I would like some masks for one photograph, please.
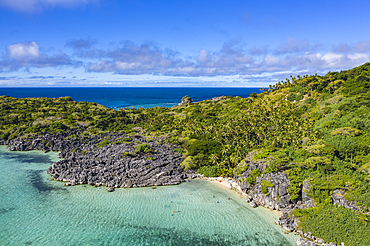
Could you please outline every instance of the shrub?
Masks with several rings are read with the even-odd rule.
[[[186,157],[180,165],[186,170],[187,169],[191,169],[195,168],[195,166],[191,156],[187,156],[189,157]]]
[[[312,103],[317,102],[312,98],[311,97],[307,98],[304,102],[306,104],[314,104]]]
[[[112,143],[110,142],[112,141],[104,140],[99,143],[99,148],[101,148]]]
[[[148,153],[153,151],[148,144],[144,143],[145,144],[141,144],[137,146],[136,147],[135,153]]]
[[[177,153],[183,154],[184,150],[181,148],[175,148],[174,151],[179,152]]]
[[[269,181],[262,180],[262,187],[261,191],[266,195],[268,195],[268,188],[266,187],[273,187],[274,185]]]
[[[291,93],[287,96],[287,100],[291,101],[291,102],[295,101],[299,101],[303,99],[303,95],[301,94]]]
[[[197,171],[198,174],[202,174],[206,177],[217,177],[217,167],[213,166],[202,166],[204,167],[200,167]]]
[[[338,128],[332,131],[331,134],[333,136],[337,135],[348,136],[357,136],[361,134],[361,131],[354,128],[348,127],[344,127],[342,128]]]
[[[242,161],[239,165],[235,170],[235,174],[239,176],[241,176],[242,173],[249,168],[249,163],[245,162],[247,161]]]
[[[256,92],[252,92],[250,95],[250,97],[255,98],[258,96]]]
[[[255,170],[252,170],[248,178],[247,179],[248,183],[252,185],[256,184],[256,178],[261,176],[262,173],[257,169],[253,169]]]
[[[215,153],[217,153],[221,151],[221,144],[216,141],[212,140],[208,141],[200,140],[196,140],[194,141],[190,141],[190,144],[185,145],[187,149],[189,155],[194,156],[198,154],[202,154],[205,155]]]

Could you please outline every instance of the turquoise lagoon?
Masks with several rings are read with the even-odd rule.
[[[57,153],[44,153],[39,151],[19,152],[11,152],[6,150],[5,146],[0,146],[0,245],[248,245],[253,246],[294,245],[298,237],[292,234],[285,234],[282,228],[272,222],[278,218],[277,213],[264,208],[252,209],[242,198],[239,194],[219,185],[214,182],[195,180],[174,186],[157,187],[157,189],[145,188],[117,189],[109,194],[104,187],[95,188],[87,185],[81,185],[70,187],[65,187],[63,182],[54,181],[46,173],[46,169],[54,162],[58,160]]]

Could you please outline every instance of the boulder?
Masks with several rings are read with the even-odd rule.
[[[317,245],[313,242],[307,240],[303,238],[299,238],[297,241],[297,246],[315,246]]]

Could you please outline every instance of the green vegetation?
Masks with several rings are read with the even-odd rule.
[[[182,166],[186,169],[195,169],[207,176],[232,176],[234,170],[239,175],[249,167],[246,156],[263,164],[265,168],[264,173],[280,171],[285,173],[291,181],[288,190],[292,200],[298,199],[301,194],[303,181],[308,181],[312,187],[308,195],[316,202],[318,209],[302,211],[302,230],[322,235],[325,240],[343,242],[347,245],[361,245],[361,241],[352,238],[362,238],[362,232],[370,234],[370,226],[366,223],[358,222],[363,226],[357,231],[351,231],[349,222],[337,227],[331,227],[333,214],[338,215],[338,222],[348,215],[348,220],[353,222],[355,217],[366,221],[370,208],[370,62],[347,71],[330,72],[324,76],[308,75],[294,77],[281,81],[258,94],[253,92],[248,98],[226,96],[213,101],[209,100],[195,103],[188,97],[183,97],[183,105],[170,108],[161,107],[114,110],[94,103],[75,102],[69,97],[53,99],[47,98],[28,98],[18,99],[5,96],[0,96],[0,139],[13,139],[41,133],[60,133],[67,130],[80,129],[83,133],[79,136],[71,136],[72,140],[84,136],[88,136],[111,131],[124,132],[130,136],[138,134],[162,144],[175,144],[179,146],[176,151],[184,155]],[[354,215],[347,209],[334,207],[330,196],[334,189],[341,189],[346,199],[356,201],[361,210]],[[256,179],[263,174],[258,170],[253,170],[245,182],[255,185]],[[147,153],[151,151],[149,145],[137,143],[135,153]],[[131,139],[115,140],[114,144],[131,143]],[[108,140],[101,140],[99,147],[111,144]],[[269,184],[266,180],[262,187],[267,194]],[[131,153],[123,153],[123,158]],[[334,233],[331,228],[336,228]]]
[[[130,138],[124,138],[120,139],[116,141],[113,142],[113,144],[118,144],[131,143],[132,141],[132,139]]]
[[[268,194],[268,187],[273,187],[274,185],[269,181],[262,180],[262,187],[261,191],[266,195]]]
[[[219,176],[217,174],[217,167],[213,166],[202,166],[204,167],[200,167],[197,172],[198,174],[202,174],[206,177],[215,177]]]
[[[101,141],[99,144],[99,148],[101,148],[110,144],[111,144],[111,141],[109,141],[105,139],[106,140]]]
[[[318,207],[302,210],[294,210],[294,215],[301,218],[300,227],[306,231],[310,231],[315,236],[323,239],[327,242],[332,241],[338,245],[342,242],[345,242],[345,245],[369,245],[369,216],[352,210],[330,204],[326,204]]]
[[[133,152],[138,153],[148,153],[153,151],[148,144],[141,144],[137,146],[136,145],[136,150]]]
[[[255,170],[252,170],[248,178],[247,179],[248,183],[251,184],[256,184],[256,178],[261,176],[263,174],[257,169],[253,169]]]

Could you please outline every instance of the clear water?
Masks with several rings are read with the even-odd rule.
[[[54,98],[66,96],[71,96],[73,100],[78,101],[96,102],[110,108],[141,107],[147,108],[156,106],[171,107],[181,102],[181,98],[188,94],[195,102],[210,99],[219,96],[235,96],[248,97],[253,92],[260,93],[259,88],[128,88],[75,88],[0,88],[0,96],[5,95],[18,98],[35,97],[50,97]]]
[[[251,209],[238,194],[213,182],[195,180],[174,186],[158,187],[157,189],[145,188],[117,189],[109,194],[104,187],[95,188],[87,185],[68,187],[63,186],[63,182],[54,181],[46,174],[46,170],[52,162],[58,160],[56,153],[49,153],[45,154],[39,151],[21,152],[7,152],[5,146],[0,146],[0,245],[188,245],[248,245],[252,246],[295,245],[297,237],[291,234],[284,234],[283,229],[273,223],[276,218],[276,213],[263,208]]]

